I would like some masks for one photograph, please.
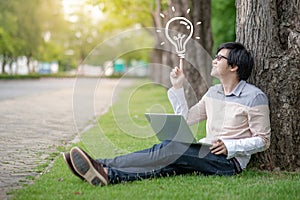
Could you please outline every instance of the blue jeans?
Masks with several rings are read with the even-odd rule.
[[[190,144],[171,141],[164,141],[148,149],[116,157],[112,159],[98,159],[97,161],[107,168],[110,183],[117,183],[127,181],[139,180],[156,177],[161,177],[173,175],[177,175],[191,173],[199,173],[207,175],[226,175],[230,176],[235,174],[235,166],[232,160],[227,160],[225,155],[216,155],[210,152],[209,147],[198,144]]]

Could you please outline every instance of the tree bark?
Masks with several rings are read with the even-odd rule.
[[[211,58],[213,43],[212,33],[211,26],[211,0],[194,0],[191,2],[192,6],[192,14],[191,19],[194,25],[195,33],[194,32],[195,37],[199,37],[201,39],[194,39],[193,42],[198,43],[203,47],[201,48],[193,48],[193,59],[188,61],[193,63],[192,69],[191,67],[187,76],[190,80],[191,85],[193,89],[187,92],[195,92],[196,98],[198,99],[192,100],[190,97],[188,102],[190,106],[191,105],[195,104],[205,93],[210,86],[212,82],[210,73],[211,69],[212,62]],[[186,95],[191,97],[191,94]],[[202,23],[199,26],[198,23]]]
[[[236,0],[237,16],[236,27],[237,41],[242,43],[248,48],[252,50],[255,61],[255,65],[253,73],[250,78],[250,82],[262,89],[267,95],[269,99],[271,126],[272,132],[270,149],[264,152],[254,155],[251,161],[251,165],[263,169],[274,170],[272,169],[291,170],[299,169],[300,165],[300,136],[299,132],[300,128],[299,118],[300,114],[300,102],[299,98],[300,90],[299,80],[300,76],[299,68],[300,62],[300,1],[296,0]]]

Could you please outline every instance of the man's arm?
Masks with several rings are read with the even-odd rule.
[[[186,118],[188,113],[188,106],[185,98],[183,86],[183,81],[184,83],[185,77],[182,68],[175,67],[171,72],[170,75],[170,80],[173,87],[168,90],[168,97],[171,104],[175,113],[175,114],[179,114],[184,116],[184,118]]]
[[[255,153],[263,151],[267,148],[265,143],[264,143],[262,138],[258,137],[250,137],[252,138],[236,139],[222,139],[222,141],[224,144],[226,148],[227,152],[226,151],[228,160],[229,159],[238,156],[249,156]]]
[[[196,123],[202,120],[206,119],[206,112],[205,107],[204,98],[203,98],[196,104],[189,109],[187,103],[184,92],[183,86],[183,82],[185,79],[183,72],[183,70],[177,67],[175,67],[170,74],[170,79],[173,86],[173,87],[168,90],[168,97],[171,104],[175,113],[175,114],[179,114],[183,116],[187,121],[188,124],[191,125]]]
[[[168,97],[171,104],[173,108],[175,114],[179,114],[185,117],[186,119],[188,112],[188,106],[185,97],[184,92],[184,88],[176,89],[173,87],[168,90]]]

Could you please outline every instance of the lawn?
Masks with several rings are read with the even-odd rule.
[[[41,176],[35,180],[33,184],[24,186],[21,190],[17,190],[12,192],[14,199],[106,199],[300,199],[300,173],[276,172],[265,172],[248,169],[240,175],[229,177],[194,175],[194,174],[181,176],[161,178],[125,183],[103,187],[95,187],[90,185],[76,177],[69,171],[62,158],[62,156],[58,156],[52,167]],[[120,94],[119,99],[106,114],[100,117],[98,125],[90,129],[81,135],[81,141],[76,145],[83,148],[96,158],[101,157],[110,157],[118,155],[148,147],[157,142],[155,137],[144,116],[144,112],[172,112],[172,108],[168,101],[165,89],[157,85],[145,82],[137,81],[136,85],[126,89]],[[197,136],[199,138],[205,134],[205,121],[195,128],[199,130]],[[58,153],[63,149],[58,148]]]

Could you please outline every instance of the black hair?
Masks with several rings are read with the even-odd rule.
[[[254,62],[253,58],[251,54],[241,43],[235,42],[229,42],[220,45],[217,50],[217,54],[220,50],[225,49],[230,49],[229,53],[227,57],[227,61],[228,65],[232,66],[238,66],[238,70],[237,71],[239,79],[240,80],[247,80],[251,74],[254,63]]]

